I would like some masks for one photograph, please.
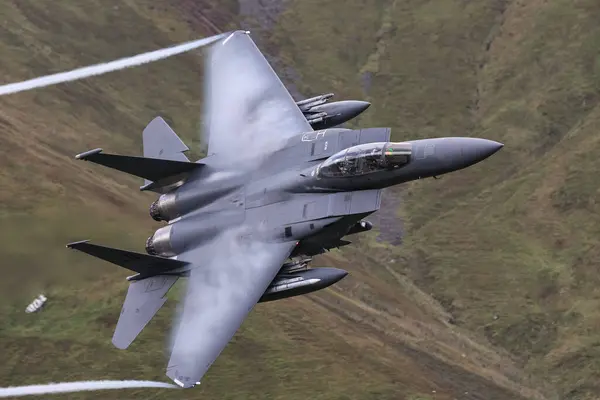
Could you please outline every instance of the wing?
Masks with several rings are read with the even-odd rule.
[[[291,137],[299,133],[312,131],[311,127],[289,93],[247,32],[236,31],[210,48],[206,57],[205,84],[204,134],[208,136],[208,155],[216,154],[227,159],[236,161],[245,156],[253,158],[278,149]]]
[[[112,341],[115,346],[120,349],[125,349],[132,343],[167,300],[166,294],[178,279],[178,276],[171,276],[159,275],[145,279],[131,282],[115,330]]]
[[[167,370],[167,375],[182,387],[191,387],[197,384],[230,340],[278,272],[282,264],[295,246],[297,242],[275,243],[254,242],[241,241],[239,235],[228,232],[207,245],[179,258],[188,262],[202,260],[202,264],[191,271],[178,326],[174,333],[171,356]]]

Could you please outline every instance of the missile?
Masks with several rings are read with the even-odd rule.
[[[327,287],[343,279],[349,272],[340,269],[323,267],[305,270],[292,273],[282,273],[278,274],[258,302],[267,302],[300,295],[316,291]]]
[[[162,195],[154,202],[150,206],[149,213],[152,218],[157,221],[172,221],[186,214],[194,211],[238,190],[243,184],[239,175],[230,173],[213,173],[202,179],[200,186],[190,185],[184,185],[173,191]]]
[[[311,125],[316,123],[321,122],[326,118],[328,114],[326,112],[322,112],[320,113],[310,114],[306,115],[306,118],[307,120]]]
[[[329,93],[296,102],[296,103],[302,112],[307,111],[312,107],[322,104],[323,104],[329,99],[335,95],[333,93]]]
[[[295,261],[289,262],[282,265],[280,272],[280,274],[290,274],[299,271],[308,269],[308,263],[313,259],[309,257],[305,257],[307,258],[302,258]]]
[[[217,213],[202,213],[178,220],[160,228],[151,236],[147,239],[145,247],[146,251],[149,255],[165,257],[173,257],[184,252],[189,249],[211,240],[220,232],[233,226],[239,225],[241,221],[241,215],[235,210],[229,210]]]
[[[325,104],[334,94],[330,93],[295,102],[303,113],[309,124],[316,130],[327,129],[341,124],[359,115],[370,106],[370,102],[350,100],[334,102]]]

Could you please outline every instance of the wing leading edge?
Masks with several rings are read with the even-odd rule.
[[[247,32],[237,30],[208,49],[205,71],[204,134],[208,136],[208,155],[216,154],[228,160],[236,161],[245,156],[252,157],[264,155],[276,150],[290,138],[298,133],[311,132],[312,128],[279,78],[255,44]]]
[[[175,383],[187,389],[197,384],[231,339],[281,268],[282,263],[290,254],[297,242],[274,243],[256,242],[242,243],[234,233],[228,232],[207,245],[179,258],[191,262],[202,259],[202,266],[191,271],[179,321],[172,344],[172,352],[167,369],[167,374]]]

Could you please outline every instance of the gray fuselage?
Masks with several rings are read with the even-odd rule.
[[[379,209],[381,189],[397,184],[452,172],[472,165],[490,156],[502,147],[501,143],[478,138],[436,138],[395,143],[389,141],[389,128],[372,128],[360,130],[334,129],[303,134],[287,142],[285,146],[260,163],[257,168],[248,168],[248,174],[239,166],[229,172],[209,157],[199,161],[207,165],[179,189],[160,198],[153,212],[162,212],[169,225],[158,230],[149,240],[156,255],[174,256],[213,238],[220,231],[241,224],[260,227],[260,231],[270,239],[298,240],[298,246],[293,255],[314,255],[339,244],[342,238],[363,218]]]

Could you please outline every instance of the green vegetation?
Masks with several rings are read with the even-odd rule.
[[[293,35],[294,41],[286,51],[293,65],[300,63],[303,80],[314,90],[334,81],[334,91],[344,97],[360,97],[361,73],[373,72],[366,94],[375,102],[360,124],[392,126],[395,139],[448,135],[478,136],[498,140],[507,145],[500,153],[476,167],[429,182],[416,182],[394,192],[404,200],[401,212],[406,233],[402,247],[386,247],[386,260],[390,268],[416,282],[423,291],[430,293],[453,315],[459,325],[485,337],[494,345],[508,350],[523,369],[550,383],[563,399],[589,399],[597,397],[600,372],[598,357],[600,312],[598,263],[600,228],[597,180],[600,113],[600,28],[597,23],[600,7],[596,1],[431,1],[418,2],[400,1],[355,3],[364,10],[381,4],[382,16],[349,10],[348,18],[339,17],[340,9],[312,15],[307,11],[319,2],[298,1],[281,22],[281,36]],[[356,33],[371,43],[371,53],[356,51],[350,59],[340,49],[363,49]],[[345,28],[349,16],[361,14],[361,21]],[[323,31],[308,28],[317,24]]]
[[[335,91],[337,99],[368,99],[374,104],[353,126],[391,126],[395,140],[449,135],[486,137],[506,143],[502,151],[480,165],[436,180],[417,182],[386,192],[386,198],[401,198],[399,209],[384,208],[378,213],[405,231],[401,247],[379,241],[377,231],[355,238],[355,244],[318,259],[316,263],[348,269],[352,274],[333,288],[316,294],[258,306],[197,389],[185,392],[187,398],[447,399],[460,398],[513,399],[593,399],[600,388],[600,308],[598,263],[600,228],[597,179],[600,118],[600,7],[595,0],[511,1],[411,0],[357,0],[338,2],[290,0],[269,34],[260,38],[271,55],[294,69],[300,78],[293,83],[306,95]],[[64,243],[82,238],[138,251],[157,225],[148,218],[146,208],[155,197],[138,192],[139,180],[79,161],[72,155],[95,147],[126,154],[140,154],[142,127],[156,115],[163,115],[198,156],[202,66],[199,54],[188,54],[138,68],[44,89],[0,98],[0,261],[2,305],[0,309],[1,386],[81,379],[164,379],[165,345],[175,301],[168,302],[128,351],[118,351],[109,343],[126,288],[126,271],[65,249]],[[121,57],[214,33],[213,25],[229,29],[239,18],[232,0],[216,8],[211,2],[130,0],[47,1],[13,0],[0,6],[0,69],[5,83]],[[72,394],[70,398],[180,398],[179,391],[139,390]],[[23,309],[43,289],[50,300],[43,312],[30,316]]]

